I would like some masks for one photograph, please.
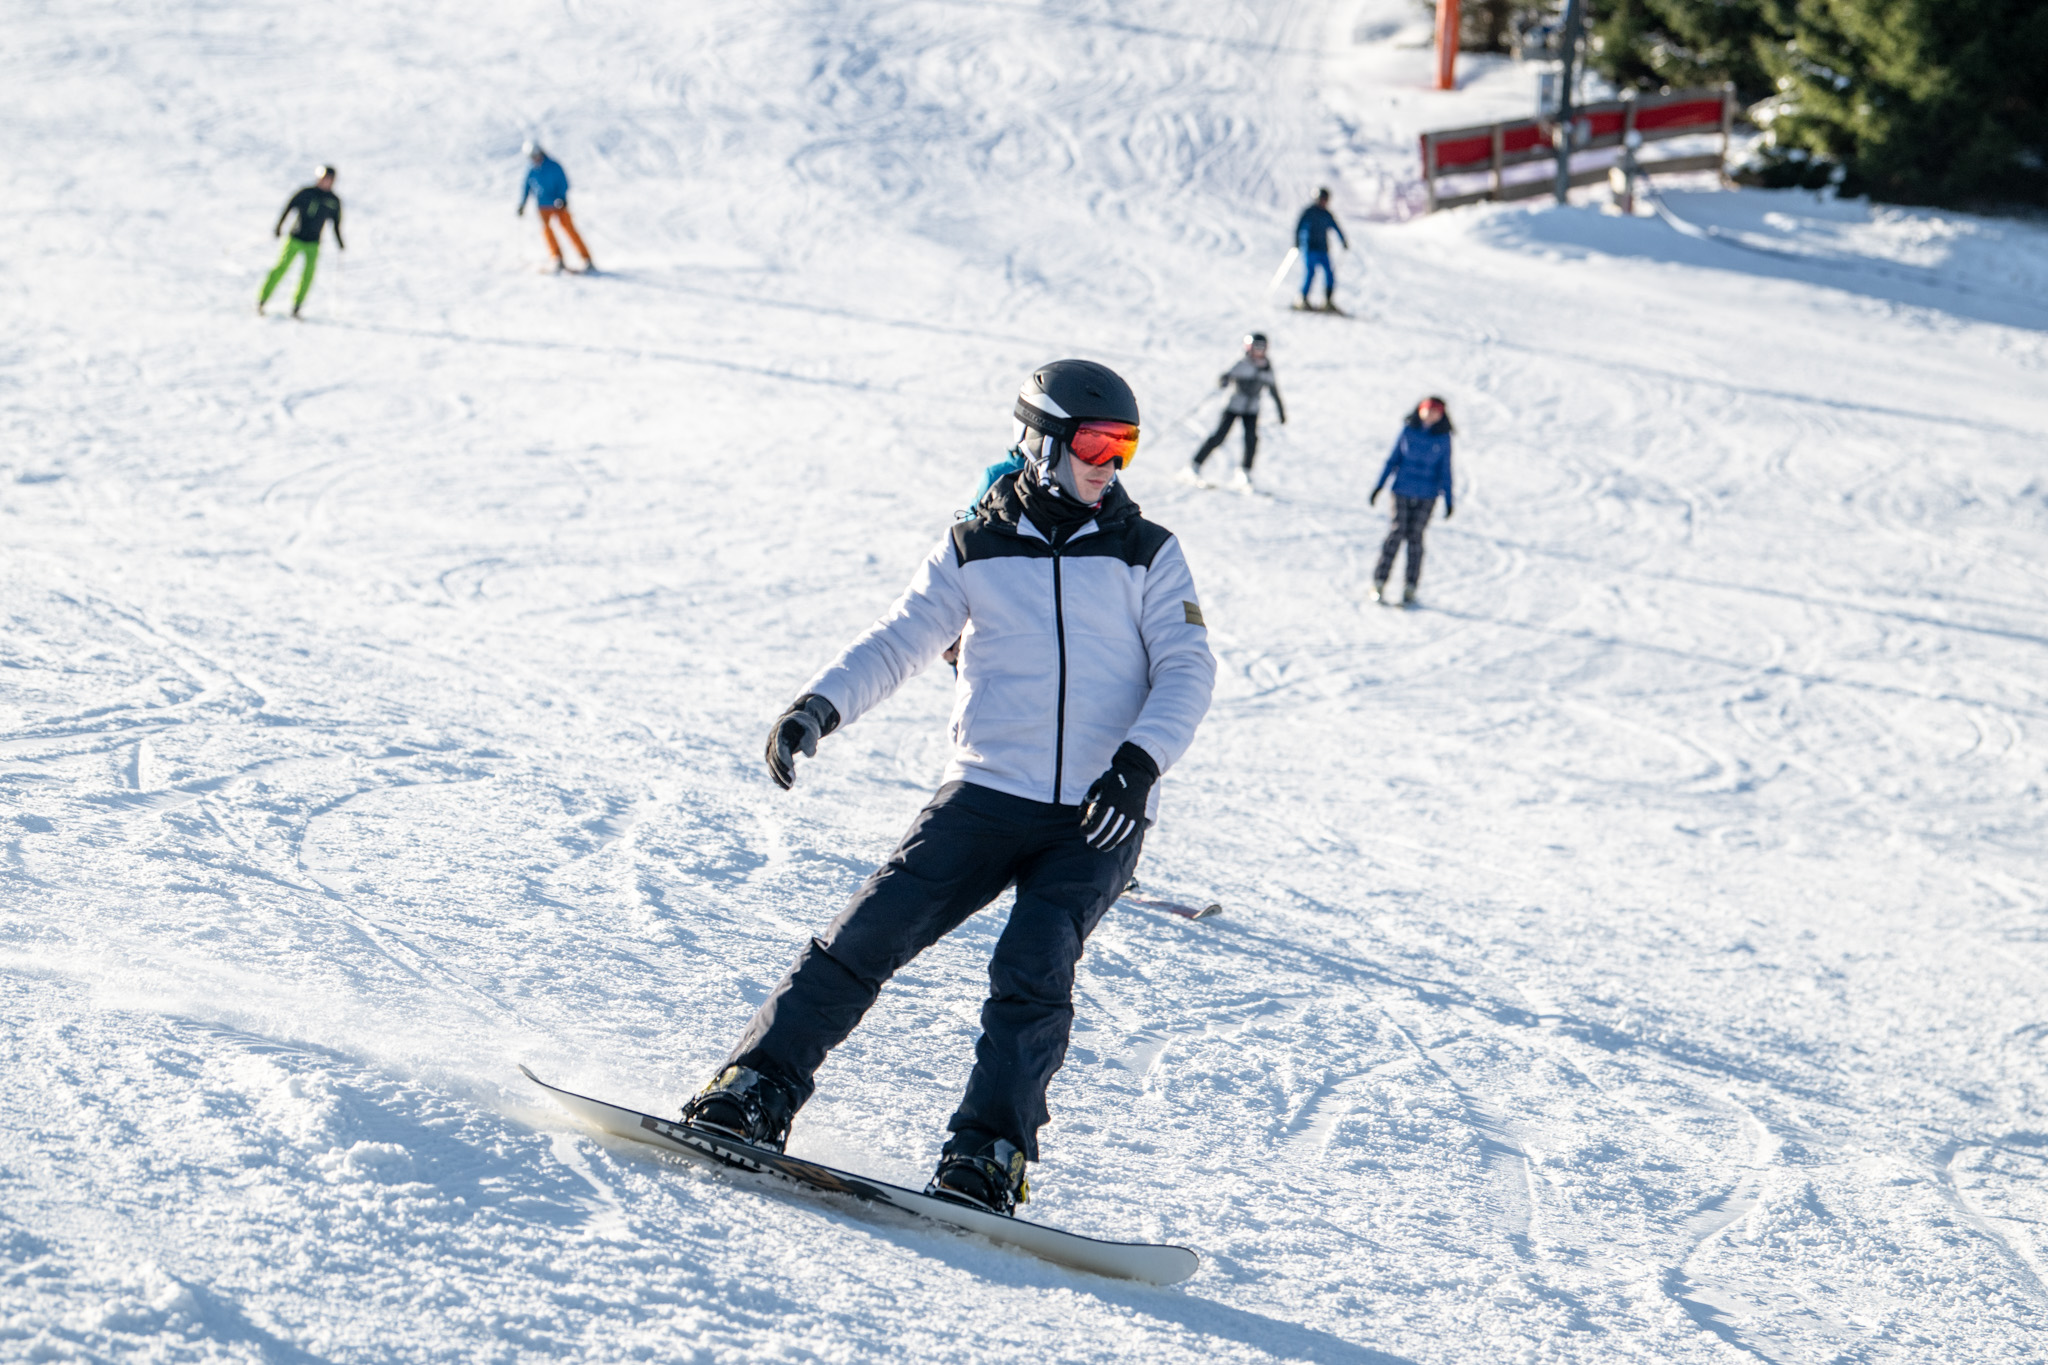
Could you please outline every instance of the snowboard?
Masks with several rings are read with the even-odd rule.
[[[843,1195],[965,1230],[1069,1268],[1162,1286],[1179,1283],[1193,1275],[1200,1265],[1198,1253],[1180,1246],[1105,1241],[954,1203],[816,1163],[758,1147],[702,1129],[614,1105],[551,1086],[522,1064],[519,1071],[551,1096],[563,1109],[604,1133],[731,1166],[774,1175],[823,1193]]]
[[[1197,920],[1220,914],[1223,908],[1219,902],[1205,901],[1198,905],[1172,899],[1143,891],[1137,880],[1133,879],[1119,897],[1120,901],[1142,908],[1163,911],[1193,920]]]

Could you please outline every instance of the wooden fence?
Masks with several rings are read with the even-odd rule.
[[[1555,192],[1555,176],[1506,182],[1504,168],[1556,158],[1557,123],[1555,117],[1540,117],[1423,134],[1419,140],[1430,211],[1489,200],[1516,200]],[[1719,132],[1720,152],[1639,162],[1644,174],[1721,169],[1725,161],[1735,109],[1733,85],[1717,89],[1693,90],[1595,103],[1574,111],[1573,154],[1624,145],[1634,132],[1643,143]],[[1487,188],[1455,194],[1439,194],[1438,181],[1442,176],[1491,173]],[[1592,169],[1572,169],[1569,183],[1575,187],[1607,178],[1606,162]]]

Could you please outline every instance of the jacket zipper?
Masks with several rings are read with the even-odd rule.
[[[1056,633],[1058,652],[1058,693],[1056,717],[1055,765],[1052,798],[1053,804],[1058,804],[1061,793],[1063,769],[1064,724],[1067,686],[1067,664],[1064,634],[1063,605],[1059,547],[1055,543],[1052,548],[1053,579]]]

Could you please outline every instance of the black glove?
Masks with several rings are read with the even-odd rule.
[[[1377,497],[1382,490],[1382,487],[1376,487],[1370,495],[1368,501],[1369,505],[1375,505]]]
[[[1446,522],[1454,516],[1454,507],[1447,503],[1445,513]]]
[[[1089,789],[1082,804],[1080,820],[1084,839],[1091,847],[1104,852],[1115,848],[1144,827],[1148,796],[1160,773],[1157,765],[1145,750],[1126,740],[1115,753],[1110,767]]]
[[[799,752],[806,757],[816,756],[818,740],[837,729],[840,718],[832,703],[817,694],[806,694],[779,716],[771,730],[765,755],[771,776],[778,786],[786,790],[792,787],[796,776],[795,758]]]

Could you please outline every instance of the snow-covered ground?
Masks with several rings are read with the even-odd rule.
[[[1754,193],[1675,192],[1669,222],[1534,205],[1396,221],[1418,130],[1522,112],[1533,78],[1499,62],[1442,96],[1406,0],[1223,7],[1194,0],[703,0],[668,6],[10,0],[3,6],[0,433],[0,1359],[587,1360],[2038,1361],[2048,1356],[2048,816],[2048,234],[2025,225]],[[514,1070],[664,1110],[699,1085],[796,948],[892,844],[939,769],[949,680],[938,668],[827,745],[790,795],[760,771],[766,723],[813,668],[885,606],[1008,437],[1014,386],[1033,363],[1078,352],[1130,375],[1149,419],[1131,491],[1187,544],[1223,669],[1211,719],[1166,791],[1140,876],[1229,907],[1203,923],[1122,909],[1095,936],[1030,1215],[1081,1231],[1196,1245],[1205,1268],[1177,1290],[1136,1288],[592,1138],[539,1098]],[[824,1073],[793,1150],[921,1183],[965,1074],[998,907],[912,966]],[[1459,422],[1460,511],[1433,529],[1421,613],[1362,601],[1385,516],[1363,502],[1402,410],[1435,390]],[[1293,421],[1262,449],[1260,499],[1177,482],[1241,331],[1267,329]],[[326,250],[304,324],[252,315],[276,210],[317,159],[339,164],[349,251]],[[1354,237],[1339,266],[1357,321],[1289,314],[1263,293],[1307,193],[1329,180]],[[529,131],[558,150],[602,277],[548,278],[534,220],[511,215]]]

